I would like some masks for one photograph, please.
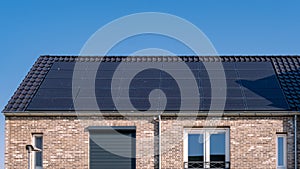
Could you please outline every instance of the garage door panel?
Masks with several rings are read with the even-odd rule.
[[[108,168],[113,169],[121,168],[124,169],[135,169],[135,130],[117,130],[109,129],[103,130],[91,130],[90,133],[90,169]]]

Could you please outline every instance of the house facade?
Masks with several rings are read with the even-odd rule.
[[[156,168],[167,169],[209,168],[236,169],[265,168],[276,169],[287,169],[299,167],[299,146],[297,140],[300,135],[298,128],[298,119],[300,104],[300,56],[197,56],[177,57],[173,56],[141,57],[137,56],[125,57],[41,56],[35,63],[3,111],[5,118],[5,168],[30,168],[40,169],[67,168],[86,169],[105,168],[152,169]],[[32,152],[25,148],[29,145],[33,147]]]

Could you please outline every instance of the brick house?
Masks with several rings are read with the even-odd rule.
[[[5,128],[5,169],[18,168],[23,169],[29,166],[36,169],[71,168],[82,169],[111,168],[161,168],[166,169],[193,168],[268,169],[266,168],[279,169],[296,168],[300,166],[299,157],[297,121],[300,107],[300,56],[226,56],[216,57],[212,56],[198,57],[194,56],[182,57],[165,56],[157,57],[107,57],[41,56],[35,63],[3,111],[6,123]],[[28,153],[25,146],[32,145],[35,150]]]

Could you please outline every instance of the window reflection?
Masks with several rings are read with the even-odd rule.
[[[189,134],[188,137],[188,160],[191,161],[202,161],[204,160],[203,155],[204,157],[204,151],[203,145],[204,139],[203,134]]]
[[[216,134],[211,134],[210,137],[210,161],[213,162],[215,161],[216,162],[226,161],[225,156],[225,133],[220,133]],[[210,167],[213,168],[220,168],[224,165],[221,163],[222,164],[216,163],[212,163]]]
[[[42,151],[38,151],[40,152],[35,152],[35,168],[38,169],[42,169]],[[41,136],[35,136],[35,147],[41,150],[43,149],[43,137]]]

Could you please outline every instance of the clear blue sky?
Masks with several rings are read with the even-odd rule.
[[[226,1],[214,0],[183,0],[179,1],[169,0],[160,1],[150,0],[134,0],[130,1],[120,0],[90,1],[68,0],[40,0],[30,1],[2,0],[0,3],[0,51],[1,62],[0,107],[2,109],[18,86],[38,56],[42,54],[72,54],[77,55],[85,42],[95,31],[105,24],[122,16],[139,12],[161,12],[173,14],[183,18],[191,22],[201,29],[213,43],[219,54],[300,54],[300,0],[230,0]],[[0,119],[0,131],[1,135],[0,140],[0,168],[3,168],[4,150],[4,118],[1,114]],[[122,54],[120,49],[118,54]]]

